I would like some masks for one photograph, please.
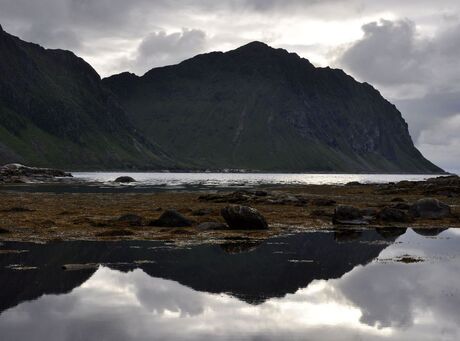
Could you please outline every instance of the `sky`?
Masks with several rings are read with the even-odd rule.
[[[0,23],[7,32],[49,48],[69,49],[89,62],[103,77],[126,71],[141,75],[153,67],[174,64],[200,53],[212,51],[227,51],[254,40],[262,41],[274,47],[286,49],[308,59],[316,66],[329,66],[343,69],[358,80],[370,83],[399,108],[408,124],[414,143],[427,158],[449,171],[460,172],[460,57],[460,0],[207,0],[6,0],[0,0]]]

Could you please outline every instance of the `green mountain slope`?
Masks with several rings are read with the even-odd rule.
[[[20,162],[38,166],[47,166],[78,169],[125,168],[146,168],[167,167],[173,164],[154,143],[143,138],[128,121],[124,112],[113,95],[103,87],[99,76],[90,65],[70,52],[61,50],[48,50],[34,44],[25,42],[3,31],[0,26],[0,163]]]
[[[148,138],[153,138],[171,155],[190,166],[206,168],[238,168],[274,171],[386,172],[409,172],[420,173],[441,172],[442,170],[424,158],[414,146],[406,124],[397,108],[387,101],[371,85],[357,82],[342,71],[328,68],[316,68],[305,59],[281,49],[274,49],[262,43],[254,42],[227,53],[216,52],[197,56],[177,65],[153,69],[140,78],[127,72],[104,79],[103,83],[118,96],[134,125]]]

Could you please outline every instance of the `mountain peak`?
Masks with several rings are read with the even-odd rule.
[[[263,42],[257,41],[253,41],[249,43],[248,43],[237,48],[234,51],[250,53],[267,53],[271,51],[274,51],[275,49]]]

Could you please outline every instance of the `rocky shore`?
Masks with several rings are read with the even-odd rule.
[[[198,241],[203,242],[221,239],[261,239],[280,234],[311,229],[332,229],[344,231],[375,227],[396,232],[409,227],[421,229],[460,227],[460,178],[456,176],[445,176],[422,181],[404,181],[382,185],[353,183],[341,185],[275,186],[234,191],[193,192],[131,193],[64,193],[60,194],[13,192],[0,191],[0,240],[44,241],[57,240],[94,240],[143,239],[170,240],[189,242]],[[10,174],[25,173],[28,179],[69,176],[49,169],[44,172],[21,166]]]
[[[53,182],[58,181],[62,178],[70,178],[72,177],[71,173],[65,172],[61,170],[46,168],[30,167],[19,164],[8,164],[0,167],[0,184],[23,183],[46,182]]]

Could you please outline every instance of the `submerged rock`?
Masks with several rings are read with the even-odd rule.
[[[150,222],[149,224],[150,226],[165,227],[187,227],[192,226],[192,222],[183,215],[177,211],[172,209],[168,209],[157,219]]]
[[[117,177],[114,181],[114,182],[119,183],[131,183],[136,181],[135,179],[129,176],[119,176],[121,177]]]
[[[247,206],[236,205],[233,205],[225,207],[221,210],[221,214],[229,226],[230,229],[268,229],[268,225],[264,217],[255,209]]]
[[[451,211],[450,206],[436,199],[432,198],[423,198],[414,203],[410,208],[409,212],[413,216],[418,218],[437,219],[448,217],[451,215]]]

